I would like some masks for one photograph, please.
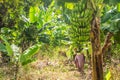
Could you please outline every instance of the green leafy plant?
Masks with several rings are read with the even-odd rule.
[[[35,59],[32,58],[39,50],[41,46],[41,44],[36,44],[26,50],[22,53],[21,54],[17,46],[15,45],[11,46],[5,37],[1,36],[1,39],[4,41],[6,45],[5,46],[2,44],[0,44],[1,49],[0,50],[5,51],[7,51],[9,57],[10,56],[12,58],[14,58],[15,62],[17,58],[17,62],[18,61],[23,65],[27,64],[33,61]],[[16,55],[17,55],[17,56],[16,57]],[[14,61],[13,60],[13,62],[14,62]]]
[[[30,21],[28,22],[33,23],[37,21],[38,21],[39,16],[40,12],[39,8],[37,6],[33,7],[31,6],[29,11],[29,15]]]
[[[107,74],[105,76],[105,80],[110,80],[112,75],[111,76],[111,72],[108,70]]]
[[[24,53],[20,55],[20,61],[22,65],[25,65],[35,60],[35,59],[31,57],[34,56],[39,50],[41,46],[40,44],[35,44],[37,45],[34,45],[23,52]]]
[[[13,51],[10,45],[7,40],[4,36],[1,36],[1,39],[5,42],[7,53],[8,51],[8,56],[10,56],[10,58],[13,54]]]
[[[41,44],[36,44],[26,50],[22,53],[20,53],[20,51],[19,47],[18,47],[15,45],[14,44],[10,45],[6,38],[3,36],[1,36],[1,39],[4,41],[5,45],[5,46],[2,44],[0,44],[0,48],[1,46],[0,50],[5,51],[9,54],[7,55],[10,56],[10,59],[12,63],[14,63],[15,66],[14,79],[17,80],[17,75],[19,70],[19,66],[21,65],[23,65],[21,66],[26,65],[31,62],[35,60],[35,58],[32,58],[39,50],[41,46]]]
[[[5,45],[4,46],[1,42],[0,45],[0,51],[5,52],[7,52]]]

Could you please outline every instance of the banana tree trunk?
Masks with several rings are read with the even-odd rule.
[[[100,18],[94,17],[93,18],[91,24],[91,29],[90,36],[92,47],[92,56],[91,54],[92,58],[91,56],[92,60],[92,80],[103,80],[103,55],[107,49],[111,46],[111,40],[110,40],[113,35],[111,32],[108,32],[105,39],[104,44],[101,48],[100,37]]]
[[[93,19],[91,23],[91,31],[90,35],[92,47],[92,71],[93,69],[92,74],[92,80],[103,80],[103,71],[102,60],[103,62],[102,55],[103,57],[100,43],[100,19],[96,17],[94,18]]]

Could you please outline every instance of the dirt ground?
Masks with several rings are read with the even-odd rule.
[[[85,69],[83,74],[82,74],[79,72],[78,71],[75,67],[73,62],[69,63],[71,62],[67,63],[66,59],[65,61],[59,60],[53,60],[55,61],[50,60],[52,61],[48,60],[50,61],[44,60],[38,60],[38,61],[31,63],[31,68],[30,72],[28,71],[29,74],[28,74],[23,78],[19,80],[91,80],[91,70],[89,70]]]
[[[66,57],[59,57],[57,58],[50,59],[48,58],[44,58],[36,60],[36,61],[29,64],[23,67],[19,67],[18,79],[16,80],[92,80],[91,77],[91,68],[89,64],[85,63],[84,69],[84,73],[81,74],[76,68],[73,61],[68,61]],[[14,66],[10,67],[12,66],[10,65],[5,64],[0,66],[0,80],[13,80],[14,78]],[[109,68],[112,73],[111,74],[112,76],[110,80],[118,80],[120,79],[119,75],[120,76],[119,72],[120,70],[120,65],[118,62],[117,65],[112,66],[111,68],[109,67]],[[104,67],[104,72],[106,72],[108,64],[107,66]]]

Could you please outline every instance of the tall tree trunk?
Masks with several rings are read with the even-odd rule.
[[[91,23],[91,30],[90,35],[92,47],[92,56],[91,54],[92,58],[91,56],[92,60],[92,71],[93,69],[92,74],[92,80],[103,80],[103,55],[107,49],[111,46],[111,40],[110,40],[113,35],[111,32],[108,32],[105,39],[104,44],[101,49],[100,38],[100,18],[94,17],[94,15]]]
[[[100,42],[100,19],[96,17],[95,16],[92,20],[91,25],[91,34],[90,35],[92,47],[92,71],[93,69],[92,73],[92,77],[93,79],[91,80],[103,80],[103,73],[102,58],[102,52]]]

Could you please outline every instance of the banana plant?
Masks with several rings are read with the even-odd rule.
[[[120,23],[120,3],[118,3],[116,7],[115,5],[114,8],[109,6],[105,7],[104,10],[104,14],[101,19],[103,19],[101,21],[102,25],[101,29],[106,33],[107,32],[112,32],[114,35],[114,40],[118,43],[120,44],[120,37],[118,37],[120,33],[120,25],[119,27]]]
[[[0,47],[2,51],[6,51],[8,54],[6,55],[11,56],[9,57],[13,59],[11,59],[12,61],[13,62],[18,61],[20,64],[25,65],[35,60],[36,59],[32,58],[39,50],[41,46],[41,44],[40,43],[36,44],[31,47],[30,47],[27,49],[22,53],[20,53],[20,51],[19,47],[18,47],[15,45],[10,45],[10,44],[4,36],[0,36],[3,41],[4,41],[5,45],[5,46],[2,44],[0,44]]]

